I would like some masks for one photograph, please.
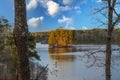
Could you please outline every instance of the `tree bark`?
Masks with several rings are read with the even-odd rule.
[[[108,23],[107,36],[106,49],[106,62],[105,60],[106,64],[106,80],[111,80],[111,68],[110,70],[111,66],[111,54],[112,56],[111,52],[112,54],[111,49],[111,40],[113,28],[112,22],[114,21],[112,21],[113,15],[113,7],[111,5],[112,1],[110,0],[108,0]]]
[[[28,45],[27,47],[28,43],[28,28],[26,20],[26,4],[25,0],[14,0],[15,10],[15,21],[14,30],[13,35],[14,33],[14,38],[17,50],[18,58],[18,80],[30,80],[30,73],[29,66],[28,51]]]
[[[106,50],[106,80],[111,80],[111,71],[110,69],[111,65],[111,32],[108,31],[107,36],[109,37],[107,37]]]

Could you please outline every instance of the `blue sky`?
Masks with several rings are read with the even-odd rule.
[[[100,5],[101,4],[101,0],[26,0],[27,17],[27,21],[30,33],[31,32],[35,32],[49,30],[54,30],[60,26],[64,27],[66,29],[89,29],[98,28],[97,24],[93,19],[93,14],[91,17],[92,10],[93,8]],[[8,19],[11,25],[14,25],[14,0],[2,0],[2,2],[0,4],[0,16],[3,16]]]

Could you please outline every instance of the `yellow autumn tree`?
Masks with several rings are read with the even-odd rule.
[[[72,44],[73,36],[73,31],[72,30],[68,30],[58,29],[56,30],[51,32],[51,33],[48,40],[48,44],[53,46],[56,45],[59,47],[62,46],[68,46],[68,44]]]
[[[55,36],[54,32],[51,32],[48,40],[48,44],[53,46],[54,44],[55,46]]]
[[[69,44],[72,44],[73,38],[73,31],[71,30],[69,30],[69,35],[68,33],[69,37]]]

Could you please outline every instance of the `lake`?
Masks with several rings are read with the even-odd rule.
[[[48,64],[48,80],[105,80],[105,49],[105,45],[83,45],[85,44],[79,45],[74,45],[73,44],[74,48],[62,48],[48,49],[48,45],[46,44],[42,45],[44,44],[37,43],[36,48],[41,57],[41,59],[40,64],[45,66],[46,65]],[[112,49],[114,49],[112,57],[112,65],[111,69],[112,75],[112,80],[120,80],[120,50],[115,50],[120,48],[118,45],[112,45]]]

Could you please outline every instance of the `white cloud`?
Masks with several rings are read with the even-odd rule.
[[[73,10],[72,9],[70,6],[61,6],[56,2],[52,0],[30,0],[28,4],[27,5],[27,10],[30,10],[35,8],[39,5],[46,9],[47,9],[47,13],[51,16],[54,16],[63,11]],[[63,0],[64,3],[67,4],[71,2],[71,0]]]
[[[102,0],[97,0],[97,2],[102,2]]]
[[[60,5],[52,0],[30,0],[28,4],[27,5],[27,10],[30,10],[36,8],[39,4],[46,9],[47,9],[47,11],[50,16],[54,16],[61,11],[67,11],[72,9],[68,6],[58,6]],[[70,0],[64,0],[65,3],[69,3],[72,1]]]
[[[84,30],[87,30],[89,28],[85,26],[82,26],[83,31]]]
[[[37,0],[30,0],[28,4],[27,5],[27,10],[29,10],[33,8],[36,8],[38,4]]]
[[[108,0],[97,0],[97,2],[106,2]]]
[[[55,3],[57,2],[52,1],[48,1],[47,4],[47,8],[48,12],[51,16],[55,16],[60,10],[59,4]]]
[[[58,6],[60,5],[52,0],[39,0],[39,1],[43,7],[47,9],[48,13],[50,16],[54,16],[61,11],[67,11],[72,9],[68,6]]]
[[[73,26],[73,18],[68,18],[70,17],[63,16],[62,19],[58,19],[58,23],[64,23],[65,24],[65,28],[68,29],[74,29],[76,28],[70,26]]]
[[[62,11],[67,11],[72,9],[68,6],[63,6],[65,7],[61,6],[60,9]]]
[[[69,4],[73,1],[71,0],[63,0],[63,3],[65,4]]]
[[[61,23],[73,24],[73,19],[71,18],[69,18],[65,16],[63,16],[62,19],[58,19],[58,22]]]
[[[32,27],[36,28],[41,26],[44,19],[44,17],[42,15],[41,17],[37,17],[37,18],[34,17],[28,20],[28,25]]]
[[[52,1],[50,0],[38,0],[39,3],[45,8],[47,8],[47,5],[48,1]]]

